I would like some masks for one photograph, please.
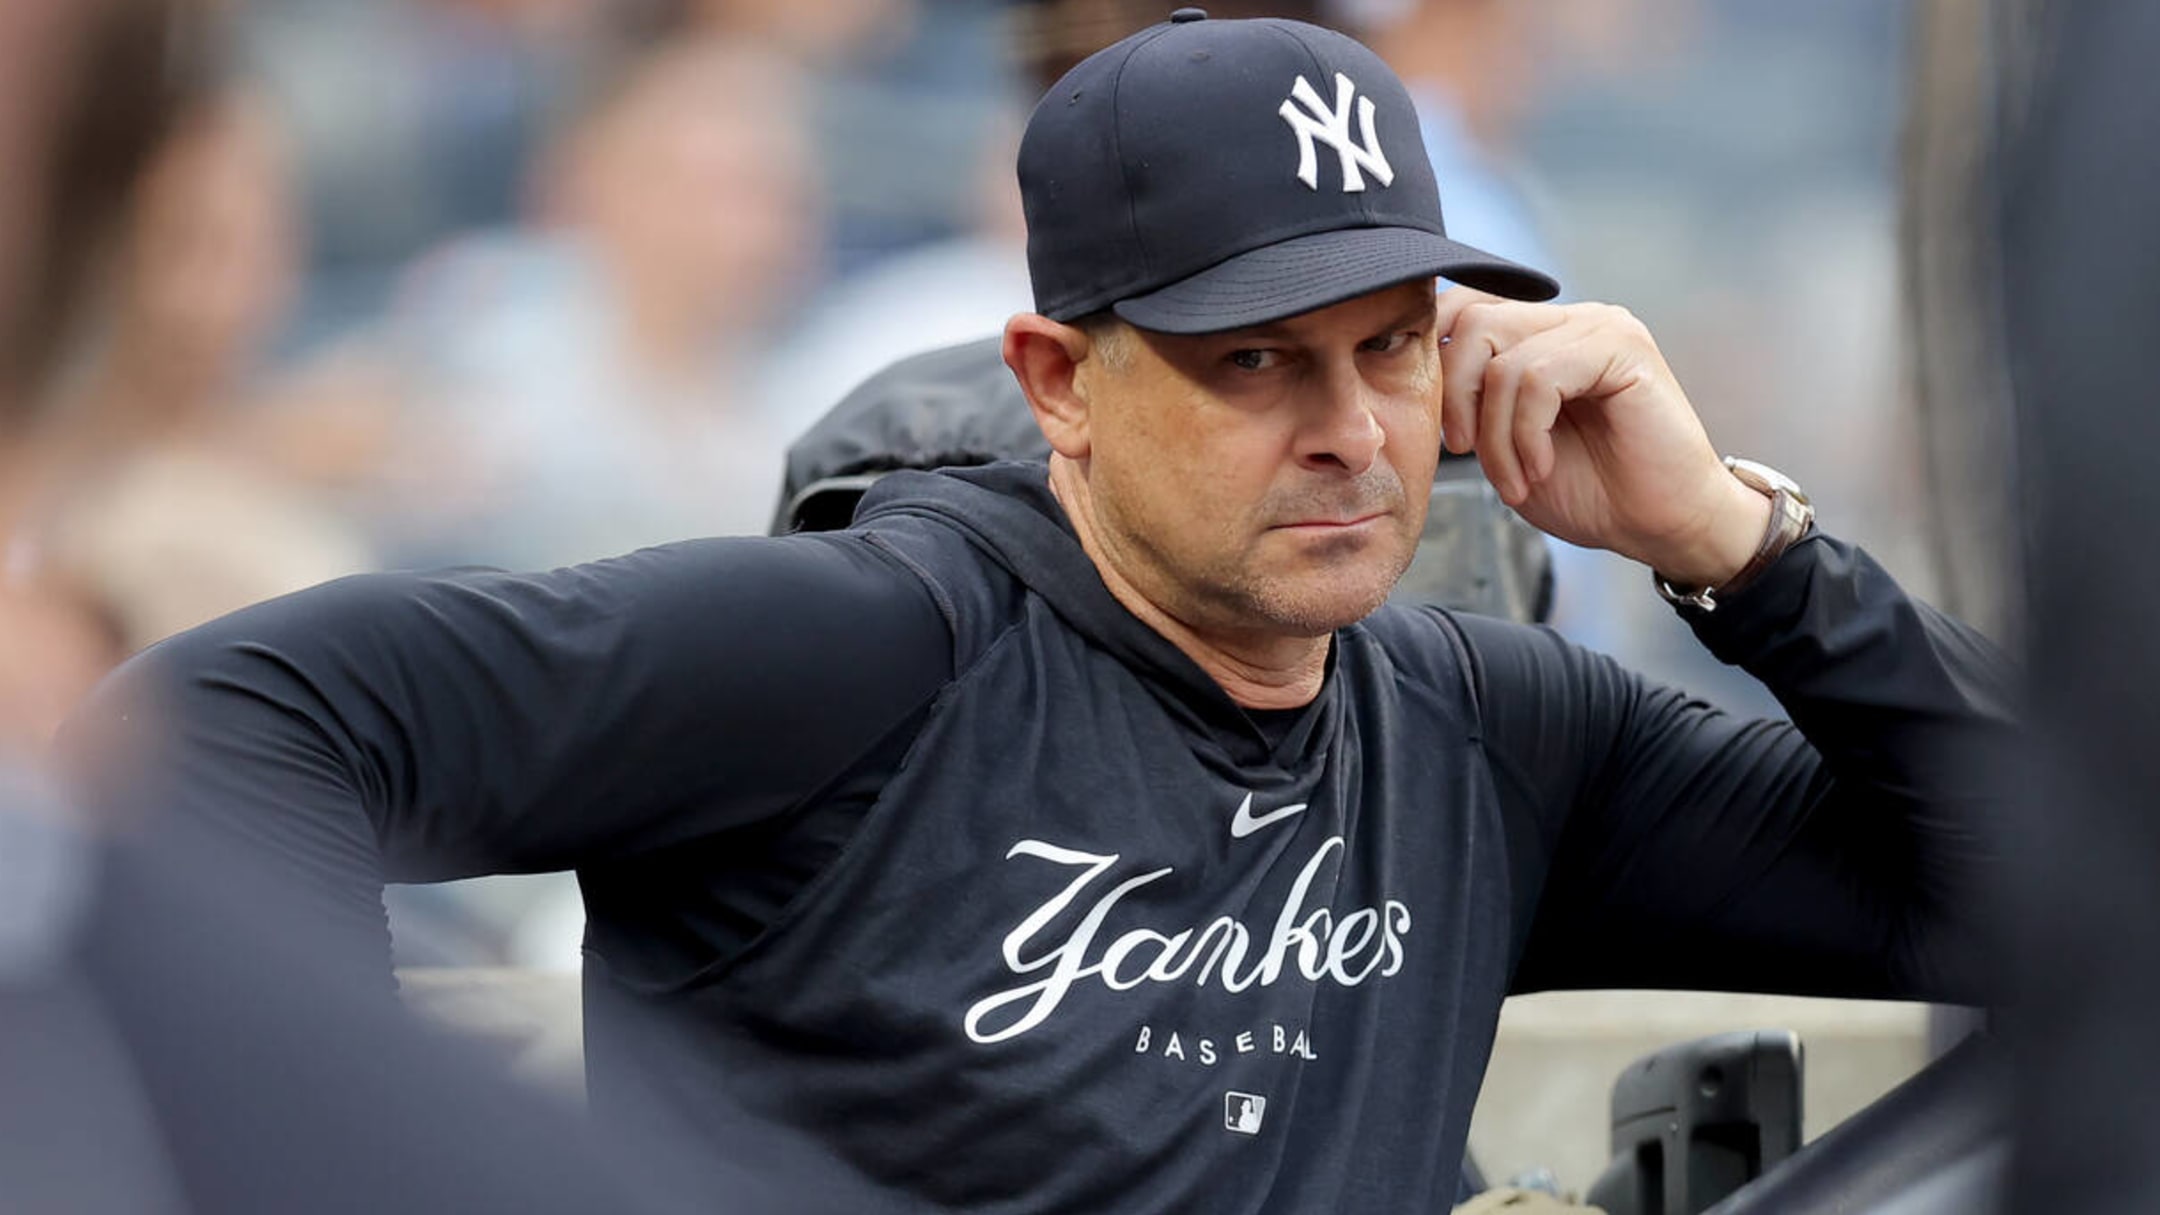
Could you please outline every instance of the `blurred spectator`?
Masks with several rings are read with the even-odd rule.
[[[807,419],[760,406],[744,388],[764,329],[805,271],[815,235],[815,204],[801,128],[799,82],[787,64],[732,43],[706,39],[659,47],[598,81],[551,147],[535,176],[536,225],[461,239],[425,258],[409,275],[377,356],[388,360],[409,432],[396,444],[367,504],[398,563],[473,561],[532,568],[585,560],[682,537],[762,530],[778,489],[783,445]]]
[[[178,79],[180,6],[134,0],[14,0],[0,7],[0,534],[9,558],[0,568],[0,1165],[0,1210],[86,1213],[366,1209],[465,1210],[482,1195],[526,1209],[620,1209],[635,1198],[626,1186],[595,1183],[583,1141],[560,1116],[527,1113],[533,1099],[507,1090],[490,1070],[392,1020],[379,992],[364,1012],[349,988],[326,985],[314,952],[283,939],[267,950],[262,926],[290,923],[251,886],[176,861],[169,836],[149,844],[100,841],[46,781],[36,758],[54,698],[97,662],[102,626],[63,596],[30,556],[28,516],[69,416],[46,389],[45,374],[77,337],[106,250],[117,243],[140,255],[116,201],[157,195],[175,157],[193,136],[161,144],[169,113],[190,91]],[[482,1126],[503,1137],[444,1146]],[[402,1146],[371,1137],[385,1132],[415,1135]],[[343,1075],[326,1074],[338,1058],[359,1066]],[[155,147],[162,165],[142,177]]]
[[[45,386],[62,350],[77,338],[101,251],[110,245],[120,205],[164,131],[167,108],[187,90],[159,23],[135,3],[76,4],[47,0],[0,4],[0,803],[29,780],[26,765],[42,752],[61,716],[121,651],[113,629],[82,593],[42,564],[31,518],[46,482],[42,467],[50,427]],[[12,916],[0,905],[0,920],[35,935],[35,915]],[[0,862],[14,854],[35,867],[30,848],[0,841]],[[96,63],[114,79],[89,82],[79,68]],[[10,804],[0,804],[0,831],[9,825]],[[0,874],[0,895],[11,886]]]
[[[80,588],[115,626],[122,648],[130,650],[252,602],[371,566],[357,536],[276,474],[253,428],[261,412],[250,407],[263,347],[290,303],[299,249],[284,148],[270,112],[248,98],[214,96],[186,113],[156,155],[131,199],[115,267],[105,331],[70,377],[44,444],[46,491],[20,555]]]
[[[23,434],[24,466],[13,478],[4,572],[20,627],[5,630],[10,682],[0,729],[20,739],[40,740],[98,676],[131,649],[256,600],[366,567],[366,554],[347,531],[258,469],[237,402],[249,391],[261,344],[281,318],[292,287],[297,240],[290,217],[282,147],[269,114],[237,95],[207,98],[145,127],[157,140],[134,183],[105,182],[115,230],[77,263],[80,285],[98,271],[100,326],[63,344],[56,333],[43,361],[61,373],[41,389],[22,382],[17,390],[44,401],[41,424]]]
[[[1929,569],[1912,559],[1915,471],[1898,404],[1895,215],[1890,168],[1895,162],[1904,5],[1852,0],[1793,5],[1766,0],[1555,0],[1541,69],[1549,84],[1520,123],[1519,142],[1540,183],[1573,296],[1621,302],[1650,325],[1720,449],[1741,455],[1766,452],[1816,497],[1826,526],[1862,544],[1920,596],[1929,594]],[[1638,670],[1740,712],[1775,715],[1783,710],[1751,680],[1705,657],[1682,622],[1652,595],[1639,569],[1617,564],[1602,601],[1587,605],[1618,630],[1611,649]],[[1567,594],[1582,581],[1560,573],[1561,618],[1568,618]]]
[[[1001,137],[987,142],[978,161],[963,174],[973,184],[976,220],[968,232],[892,255],[837,283],[819,296],[791,328],[765,375],[760,391],[776,406],[816,419],[872,374],[909,355],[998,333],[1008,316],[1033,308],[1025,251],[1025,232],[1013,169],[1021,115],[1014,115]]]
[[[1036,100],[1085,56],[1165,17],[1168,7],[1148,0],[1021,0],[1005,15],[1005,54],[1017,72],[1016,94],[995,107],[997,118],[972,158],[949,175],[966,186],[965,229],[955,236],[923,243],[878,261],[827,288],[798,319],[775,358],[762,388],[767,399],[819,416],[870,375],[905,356],[996,334],[1009,316],[1034,307],[1026,263],[1025,230],[1014,170],[1019,133]],[[1207,8],[1217,18],[1276,16],[1312,21],[1320,16],[1316,0],[1218,0]]]
[[[288,155],[277,120],[258,100],[235,92],[211,98],[182,116],[132,197],[103,359],[94,370],[94,417],[76,417],[77,425],[107,428],[116,440],[205,426],[243,387],[256,368],[265,342],[291,300],[301,241],[292,204]]]
[[[444,233],[502,221],[514,209],[520,172],[540,139],[551,100],[564,86],[575,45],[586,35],[603,0],[385,0],[362,4],[331,0],[285,0],[247,6],[241,19],[241,57],[296,127],[305,209],[318,236],[311,250],[308,289],[296,338],[303,343],[339,331],[380,309],[395,266]]]
[[[1441,187],[1444,220],[1450,236],[1529,265],[1553,266],[1514,145],[1518,125],[1541,88],[1539,41],[1543,10],[1506,0],[1345,0],[1340,5],[1359,35],[1400,74],[1416,105],[1422,137]]]
[[[319,360],[286,408],[315,431],[335,430],[343,445],[315,444],[317,477],[341,490],[394,565],[473,563],[543,569],[693,536],[763,532],[779,492],[785,446],[817,411],[759,397],[753,387],[770,331],[814,265],[819,226],[800,75],[793,61],[714,34],[635,47],[590,73],[529,177],[530,223],[465,235],[413,265],[380,329]],[[500,963],[575,968],[583,916],[572,879],[559,875],[394,891],[389,902],[403,964]]]
[[[1504,257],[1547,269],[1561,279],[1564,298],[1579,295],[1541,231],[1545,223],[1515,144],[1520,124],[1543,90],[1544,42],[1555,19],[1551,10],[1502,0],[1339,0],[1338,6],[1357,31],[1401,76],[1417,110],[1422,138],[1440,188],[1444,222],[1449,235]],[[1554,596],[1550,622],[1574,642],[1624,657],[1630,652],[1627,618],[1610,607],[1640,582],[1632,562],[1547,538],[1553,558]]]
[[[508,1080],[485,1054],[413,1024],[381,981],[355,981],[345,936],[312,915],[308,885],[265,871],[201,820],[171,813],[166,789],[140,786],[128,807],[91,807],[65,799],[34,753],[44,740],[12,734],[15,707],[49,702],[91,617],[68,607],[26,560],[0,565],[0,1210],[79,1215],[512,1210],[536,1212],[861,1209],[819,1197],[816,1160],[769,1184],[776,1154],[762,1139],[730,1143],[680,1143],[642,1128],[639,1143],[601,1142],[573,1112]],[[42,374],[77,337],[103,249],[122,248],[123,287],[96,311],[118,316],[86,382],[94,383],[154,351],[178,372],[214,364],[224,344],[167,317],[144,339],[129,323],[164,311],[170,272],[203,291],[205,331],[245,330],[262,277],[219,278],[224,261],[197,257],[214,248],[257,270],[262,265],[225,241],[255,224],[226,227],[239,154],[228,108],[180,109],[190,11],[163,0],[13,0],[0,6],[0,537],[15,554],[43,467],[63,453],[79,468],[95,435],[116,434],[125,448],[163,443],[198,419],[149,411],[159,383],[140,380],[145,424],[97,393],[47,393]],[[75,735],[78,761],[125,772],[120,753]],[[155,746],[156,714],[132,714],[130,743]],[[195,380],[179,376],[175,395],[208,404]],[[173,112],[192,115],[172,141],[162,137]]]
[[[757,44],[810,66],[831,66],[880,49],[889,49],[913,28],[916,17],[914,0],[682,0],[691,18],[711,33]]]
[[[293,349],[307,351],[381,312],[405,263],[455,234],[513,223],[522,216],[527,173],[577,99],[584,66],[598,48],[703,35],[762,50],[804,70],[802,121],[810,124],[814,159],[828,184],[820,244],[884,251],[929,232],[949,232],[950,174],[925,171],[913,154],[928,145],[973,147],[985,71],[983,27],[1002,0],[533,0],[281,0],[245,10],[245,61],[293,117],[304,149],[305,207],[320,232]]]

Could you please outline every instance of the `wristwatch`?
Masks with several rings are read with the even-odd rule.
[[[1762,463],[1726,455],[1722,463],[1741,482],[1771,499],[1771,515],[1764,534],[1752,558],[1731,578],[1716,587],[1676,587],[1653,569],[1652,582],[1660,596],[1670,603],[1707,612],[1716,610],[1718,596],[1731,596],[1749,585],[1794,543],[1806,535],[1814,520],[1814,509],[1807,495],[1794,480]]]

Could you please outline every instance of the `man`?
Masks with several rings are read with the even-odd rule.
[[[1501,999],[1512,990],[1571,985],[1728,986],[1873,996],[1969,998],[1984,986],[1963,893],[1987,858],[1971,824],[1981,790],[1944,751],[2003,731],[2002,670],[1982,642],[1904,596],[1868,558],[1811,530],[1804,498],[1746,466],[1726,471],[1644,329],[1615,308],[1543,305],[1551,280],[1448,240],[1406,95],[1381,62],[1348,38],[1296,22],[1213,22],[1189,8],[1083,62],[1041,101],[1019,153],[1037,310],[1007,324],[1003,351],[1053,449],[1049,462],[885,477],[842,533],[692,542],[538,576],[467,572],[351,579],[244,612],[159,647],[110,687],[84,723],[141,758],[88,773],[101,805],[151,801],[277,853],[319,893],[328,915],[381,944],[379,882],[576,866],[588,904],[588,1075],[595,1111],[615,1123],[734,1101],[833,1152],[900,1210],[1428,1211],[1447,1205]],[[1713,651],[1764,678],[1800,725],[1732,720],[1537,629],[1381,603],[1410,556],[1441,444],[1477,454],[1500,493],[1540,527],[1646,561]]]

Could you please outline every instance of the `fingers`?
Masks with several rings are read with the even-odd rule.
[[[1473,306],[1501,303],[1499,297],[1457,285],[1438,295],[1435,326],[1440,338],[1443,448],[1459,455],[1474,450],[1476,439],[1476,401],[1473,389],[1481,377],[1483,363],[1494,351],[1486,339],[1474,337],[1472,327],[1464,323],[1464,313]]]
[[[1552,434],[1568,402],[1613,391],[1621,385],[1607,383],[1631,337],[1616,327],[1622,321],[1634,323],[1624,312],[1602,305],[1549,306],[1472,301],[1458,311],[1453,340],[1443,352],[1443,422],[1448,448],[1460,452],[1474,448],[1488,477],[1505,502],[1518,507],[1539,483],[1551,476],[1558,462]]]
[[[1479,404],[1487,364],[1495,355],[1534,334],[1564,323],[1567,311],[1557,306],[1514,302],[1458,286],[1439,296],[1436,327],[1447,340],[1442,347],[1442,422],[1445,447],[1459,455],[1479,448],[1479,434],[1488,426]]]
[[[1597,375],[1588,363],[1604,361],[1582,342],[1584,324],[1574,321],[1536,333],[1488,360],[1480,390],[1479,425],[1485,437],[1476,450],[1487,476],[1509,506],[1520,505],[1554,470],[1555,456],[1552,431],[1574,386],[1594,382]]]
[[[1444,335],[1451,332],[1462,312],[1472,305],[1482,303],[1505,303],[1504,298],[1467,287],[1452,286],[1438,295],[1436,305],[1436,332]]]
[[[1464,321],[1464,313],[1472,307],[1503,303],[1500,297],[1458,285],[1441,293],[1437,299],[1435,327],[1441,342],[1442,439],[1444,448],[1459,455],[1474,450],[1476,439],[1476,398],[1474,390],[1482,373],[1483,362],[1494,352],[1491,343]]]

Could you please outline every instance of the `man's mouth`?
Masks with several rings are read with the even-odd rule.
[[[1387,511],[1372,511],[1360,514],[1322,517],[1295,520],[1274,525],[1277,530],[1306,530],[1319,532],[1351,530],[1377,521],[1386,516]]]

